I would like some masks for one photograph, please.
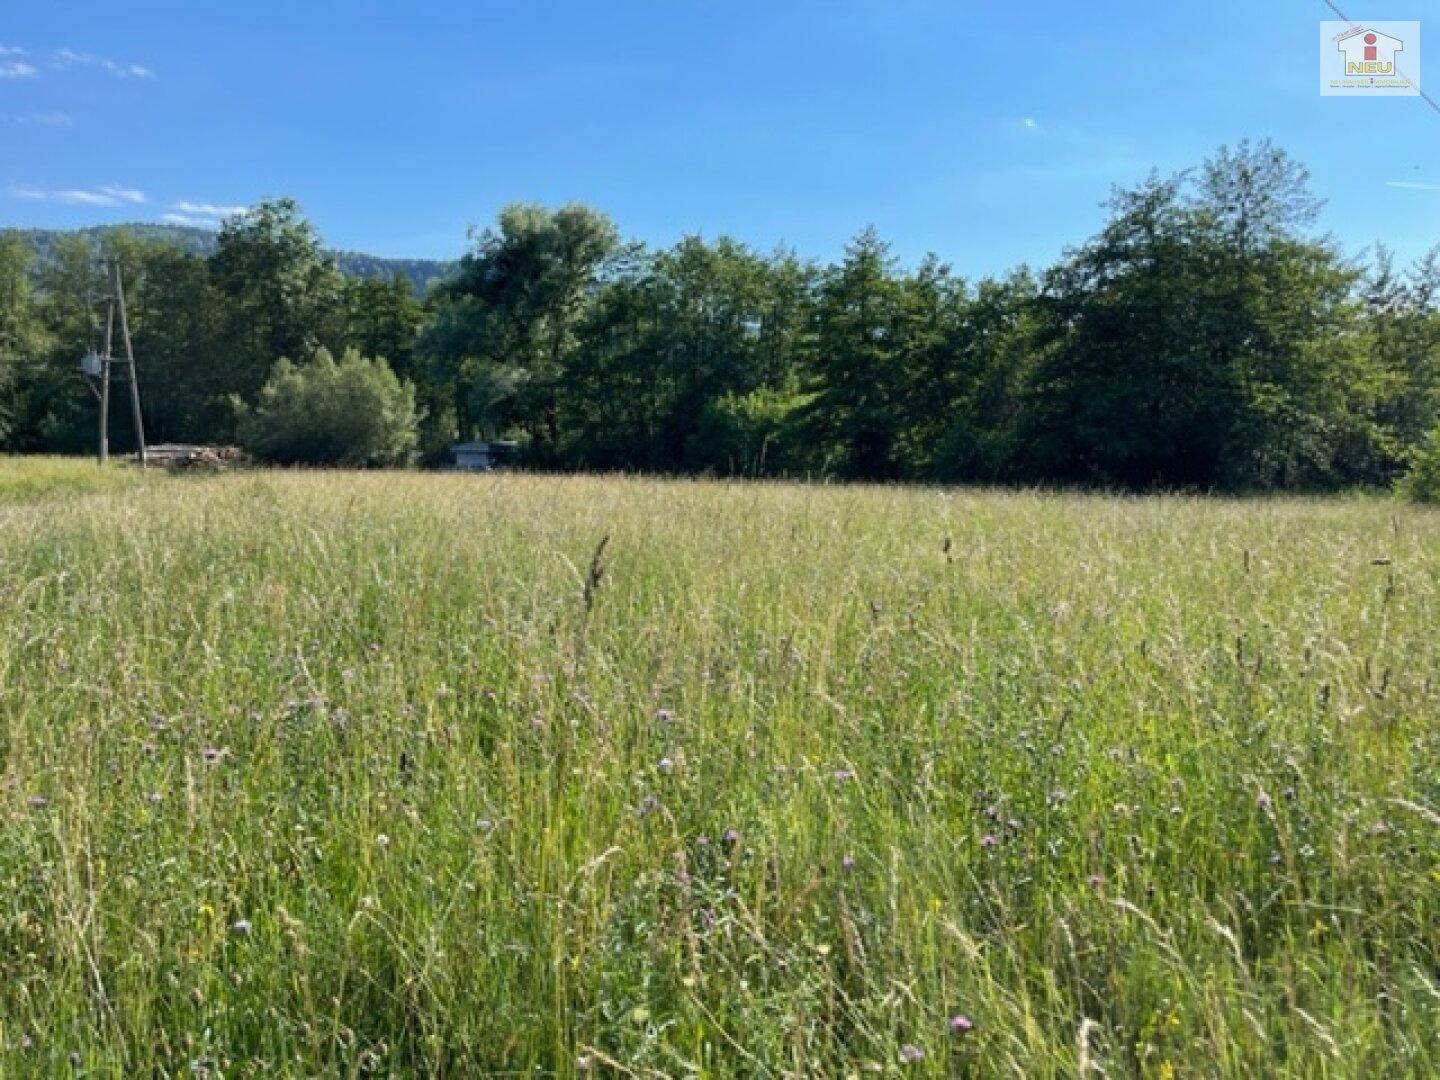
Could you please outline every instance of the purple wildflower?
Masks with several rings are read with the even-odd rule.
[[[49,801],[45,796],[37,794],[32,794],[27,799],[27,804],[31,807],[36,809],[45,807]]]
[[[952,1032],[965,1033],[971,1031],[975,1025],[972,1020],[968,1015],[962,1014],[953,1015],[949,1020],[949,1026]]]
[[[202,758],[207,762],[214,763],[219,761],[229,753],[228,749],[212,747],[204,747],[201,752]]]
[[[856,864],[855,857],[851,854],[847,853],[842,857],[841,864],[843,869],[848,870],[853,869]]]
[[[833,778],[838,782],[844,782],[856,779],[857,775],[856,771],[852,768],[847,767],[834,770]]]
[[[668,722],[674,719],[674,714],[672,710],[668,708],[662,707],[655,710],[655,718],[662,722]]]
[[[982,836],[980,842],[982,847],[989,848],[996,846],[998,843],[998,838],[992,834],[987,834]]]
[[[902,1061],[909,1063],[917,1062],[925,1056],[925,1051],[921,1048],[912,1044],[906,1044],[901,1047],[900,1054]]]
[[[726,829],[722,836],[723,842],[732,845],[738,843],[741,838],[741,834],[739,830],[733,827]]]

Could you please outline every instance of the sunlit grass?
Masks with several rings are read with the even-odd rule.
[[[1440,667],[1440,515],[1381,503],[1257,502],[494,476],[333,473],[132,480],[126,489],[33,499],[40,475],[73,466],[2,461],[0,465],[0,688],[6,789],[0,795],[0,1071],[113,1075],[439,1074],[836,1075],[898,1069],[908,1074],[1425,1076],[1440,1070]]]

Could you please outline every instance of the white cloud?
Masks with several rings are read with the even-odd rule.
[[[200,215],[211,217],[226,217],[244,213],[250,208],[245,205],[222,205],[182,201],[175,204],[173,209],[182,213]]]
[[[1385,186],[1389,187],[1403,189],[1436,192],[1440,192],[1440,183],[1433,183],[1414,181],[1387,181]]]
[[[189,227],[211,229],[217,228],[220,223],[218,219],[178,213],[170,212],[162,215],[162,221],[167,224]]]
[[[0,44],[0,56],[11,56],[26,55],[26,51],[22,48]]]
[[[18,126],[61,128],[68,128],[74,126],[74,119],[67,114],[59,112],[32,112],[32,113],[12,115],[3,118],[5,123]]]
[[[0,60],[0,78],[4,79],[34,77],[37,73],[37,69],[27,62],[15,60]]]
[[[41,201],[51,201],[69,205],[94,206],[119,206],[129,204],[141,204],[147,201],[145,194],[137,189],[125,188],[114,185],[107,185],[98,188],[86,189],[41,189],[21,187],[12,187],[9,192],[13,198]]]
[[[218,230],[227,218],[247,212],[250,207],[243,205],[231,205],[186,201],[181,201],[172,205],[170,212],[163,215],[162,219],[165,223],[182,226]]]
[[[1034,117],[1027,116],[1020,119],[1020,125],[1022,129],[1028,132],[1039,132],[1043,130],[1040,124]]]
[[[155,78],[153,70],[143,65],[123,62],[65,48],[57,51],[52,55],[52,63],[55,68],[61,69],[78,66],[95,67],[105,71],[119,78]]]

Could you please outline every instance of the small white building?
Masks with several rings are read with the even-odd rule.
[[[502,466],[507,463],[516,446],[515,442],[503,441],[471,441],[454,444],[450,449],[454,469],[468,471],[488,471]]]

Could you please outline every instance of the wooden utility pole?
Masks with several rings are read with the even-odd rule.
[[[106,319],[100,364],[98,457],[102,464],[109,460],[109,412],[111,395],[112,367],[118,365],[129,384],[131,407],[137,445],[137,460],[142,469],[146,464],[146,448],[134,353],[128,323],[120,262],[113,260],[106,263],[109,290],[106,300]],[[114,332],[118,315],[123,356],[113,356]]]

